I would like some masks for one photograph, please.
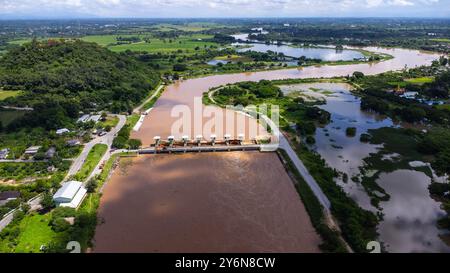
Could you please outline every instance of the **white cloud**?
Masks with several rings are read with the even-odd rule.
[[[351,16],[364,14],[373,16],[396,15],[408,16],[410,12],[417,14],[433,16],[437,13],[450,16],[450,0],[0,0],[0,14],[29,14],[54,15],[58,13],[88,14],[96,16],[110,17],[197,17],[201,16],[208,17],[218,16],[223,17],[231,17],[235,16],[246,17],[269,16],[275,17],[280,16]],[[403,7],[397,11],[388,7]]]

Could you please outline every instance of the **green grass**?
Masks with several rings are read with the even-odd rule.
[[[237,55],[227,55],[225,56],[220,56],[213,58],[216,60],[228,61],[237,62],[241,61],[242,62],[251,62],[252,60],[251,58],[243,56]]]
[[[26,216],[21,222],[19,226],[21,232],[18,238],[18,243],[14,251],[19,253],[40,252],[39,248],[42,245],[46,245],[56,237],[57,235],[51,228],[49,225],[51,218],[51,214],[49,213],[44,215],[36,214],[31,214]]]
[[[105,153],[108,147],[106,144],[96,144],[90,151],[82,167],[78,173],[74,177],[76,180],[83,181],[90,175],[101,159]]]
[[[114,127],[118,124],[119,120],[119,118],[115,116],[108,116],[105,121],[102,121],[98,123],[98,126],[104,128],[107,126]]]
[[[441,110],[445,109],[450,111],[450,104],[443,104],[445,105],[440,105],[436,106],[437,108]]]
[[[133,128],[136,124],[140,118],[140,115],[136,114],[132,114],[127,117],[127,119],[126,126],[127,124],[129,128]]]
[[[429,39],[432,41],[441,42],[450,43],[450,38],[438,38],[434,39]]]
[[[195,34],[192,35],[181,36],[173,39],[166,39],[150,38],[150,43],[143,41],[135,43],[127,44],[115,45],[117,35],[100,35],[83,37],[82,39],[89,42],[94,42],[103,46],[107,46],[111,51],[119,52],[129,50],[135,51],[158,52],[173,52],[179,50],[194,52],[196,47],[204,48],[205,44],[208,47],[217,44],[215,43],[202,41],[213,37],[211,35]],[[148,35],[119,35],[123,37],[134,37],[138,36],[142,39],[150,37]]]
[[[14,91],[0,90],[0,101],[5,99],[9,97],[14,97],[20,95],[21,91]]]
[[[434,78],[432,77],[419,77],[421,78],[417,78],[405,79],[405,81],[413,84],[417,84],[420,85],[426,83],[430,83],[434,81]]]
[[[29,38],[25,39],[21,39],[15,40],[8,42],[10,44],[17,45],[21,45],[25,43],[31,42],[31,39]]]
[[[1,109],[3,110],[0,110],[0,121],[4,127],[5,126],[6,126],[16,119],[21,117],[26,114],[26,111],[22,111],[10,110]]]

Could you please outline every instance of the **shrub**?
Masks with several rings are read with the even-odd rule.
[[[349,137],[354,137],[356,135],[357,129],[358,128],[352,127],[348,127],[346,130],[346,135]]]

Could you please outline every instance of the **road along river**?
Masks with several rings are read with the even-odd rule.
[[[320,241],[319,236],[315,233],[300,199],[275,153],[234,153],[144,156],[129,160],[116,171],[104,191],[99,210],[100,221],[94,240],[94,252],[317,252]],[[209,118],[202,118],[197,126],[174,132],[172,127],[180,118],[171,116],[173,109],[180,106],[191,111],[192,116],[196,110],[194,106],[200,102],[203,93],[214,87],[235,82],[299,78],[314,78],[344,76],[360,71],[367,75],[430,64],[438,55],[413,50],[397,49],[365,48],[367,50],[390,54],[395,58],[380,63],[337,66],[322,66],[270,71],[212,76],[178,82],[167,87],[150,114],[146,117],[140,130],[132,133],[132,138],[140,138],[145,146],[152,144],[154,135],[164,138],[173,135],[178,139],[183,135],[195,136],[201,134],[206,138],[215,133],[220,140],[225,132],[234,135],[244,133],[247,139],[265,133],[263,129],[252,133],[249,128],[259,127],[255,120],[247,118],[244,127],[227,127],[236,118],[223,111],[216,118],[223,121],[222,128],[211,126],[207,130]]]

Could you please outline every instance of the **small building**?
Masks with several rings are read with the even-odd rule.
[[[7,148],[0,150],[0,159],[6,159],[8,155],[10,150]]]
[[[79,123],[86,123],[92,121],[95,123],[96,123],[101,119],[101,115],[94,115],[84,114],[84,115],[80,117],[77,121]]]
[[[99,122],[100,118],[101,120],[101,115],[93,115],[89,117],[87,121],[90,122],[88,121],[93,121],[95,123]]]
[[[52,165],[48,167],[47,168],[47,172],[52,173],[53,173],[58,169],[54,166]]]
[[[85,114],[81,116],[77,121],[78,122],[84,123],[87,122],[90,116],[91,115]]]
[[[61,128],[63,129],[58,129],[56,132],[57,135],[62,135],[66,133],[69,133],[70,131],[70,130],[66,128]]]
[[[65,143],[69,146],[76,146],[81,144],[79,140],[75,139],[71,139],[73,140],[69,140]]]
[[[54,194],[53,199],[57,206],[74,208],[78,208],[84,199],[87,193],[87,191],[84,187],[82,182],[74,181],[70,181],[63,184],[61,188]]]
[[[56,153],[56,149],[55,147],[51,147],[46,151],[45,156],[48,159],[50,159],[54,157]]]
[[[416,99],[416,96],[420,93],[416,92],[407,91],[405,92],[404,93],[400,95],[400,97],[410,99]]]
[[[38,152],[41,147],[42,146],[32,146],[30,147],[25,150],[25,154],[28,155],[34,155]]]

